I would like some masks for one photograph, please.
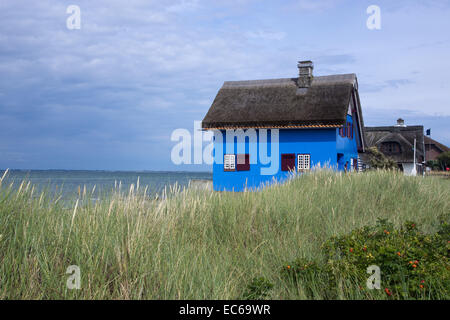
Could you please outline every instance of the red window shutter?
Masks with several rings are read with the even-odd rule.
[[[286,171],[295,170],[295,154],[282,154],[281,157],[281,169],[282,171]]]
[[[249,154],[238,154],[237,157],[236,166],[236,170],[239,171],[249,171],[250,169],[250,167]]]

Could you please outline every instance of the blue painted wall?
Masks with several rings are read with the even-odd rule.
[[[289,176],[289,172],[285,171],[281,171],[281,154],[287,153],[304,154],[310,154],[311,158],[311,167],[318,165],[322,166],[326,165],[337,168],[337,139],[350,139],[346,138],[341,138],[335,128],[328,129],[283,129],[279,130],[279,150],[273,156],[270,152],[272,149],[272,144],[269,138],[267,144],[268,156],[272,158],[272,163],[277,165],[273,174],[265,175],[261,175],[261,169],[271,167],[260,163],[259,149],[255,156],[250,150],[255,147],[255,143],[250,143],[247,138],[245,144],[238,144],[235,137],[234,152],[226,152],[226,136],[224,131],[222,131],[223,141],[220,148],[217,148],[219,142],[215,138],[215,161],[213,165],[213,182],[214,190],[221,191],[225,190],[232,191],[243,191],[247,185],[248,188],[257,188],[266,183],[271,183],[275,179],[278,181],[283,181]],[[243,151],[238,152],[238,148],[245,148],[245,153],[250,154],[250,171],[234,171],[228,172],[224,171],[223,158],[224,154],[229,153],[237,154]],[[344,153],[353,148],[349,144],[344,141],[340,141],[339,146]],[[259,130],[256,130],[257,141],[259,142],[261,134]],[[271,135],[271,130],[268,130],[268,139]]]
[[[347,161],[349,170],[353,169],[350,168],[351,158],[356,160],[358,156],[357,145],[357,129],[356,125],[353,125],[353,137],[354,138],[350,139],[346,137],[341,137],[339,133],[339,129],[336,129],[336,149],[337,153],[343,154],[342,160],[342,164],[337,165],[339,170],[344,170],[344,166]],[[353,124],[352,116],[347,115],[347,122]]]

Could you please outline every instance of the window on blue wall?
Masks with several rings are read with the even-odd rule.
[[[303,171],[307,171],[310,170],[310,154],[298,154],[297,167],[299,172]]]
[[[225,154],[224,157],[224,171],[235,171],[236,166],[235,163],[235,155],[233,154]]]
[[[353,137],[353,130],[352,123],[347,123],[347,137],[350,139],[354,138]]]
[[[345,138],[347,135],[348,129],[348,125],[346,122],[343,126],[343,127],[340,128],[339,132],[341,137]]]
[[[238,154],[237,157],[236,170],[239,171],[249,171],[250,169],[250,165],[249,154]]]
[[[288,171],[295,170],[295,154],[281,154],[281,170],[284,171]]]
[[[352,139],[353,137],[353,128],[352,123],[348,123],[350,122],[343,124],[343,127],[339,128],[339,135],[342,137],[346,137]]]

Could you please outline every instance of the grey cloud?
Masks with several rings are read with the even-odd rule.
[[[323,55],[319,56],[315,59],[318,63],[326,65],[347,64],[355,63],[356,59],[354,55],[350,54],[336,54],[334,55]]]
[[[347,51],[347,48],[327,50],[326,39],[319,38],[322,46],[310,48],[303,44],[303,39],[292,31],[291,25],[275,19],[273,7],[267,9],[254,0],[218,1],[168,1],[128,0],[76,1],[81,8],[81,30],[66,29],[67,6],[75,1],[40,0],[36,1],[6,0],[0,2],[0,95],[0,151],[11,155],[8,159],[0,157],[0,168],[14,163],[23,167],[40,167],[113,168],[172,169],[169,159],[171,143],[168,138],[173,129],[184,128],[191,130],[193,121],[202,119],[223,81],[292,76],[296,76],[296,61],[304,57],[313,59],[321,73],[359,72],[353,68],[361,59],[357,51]],[[379,91],[388,86],[395,87],[409,85],[406,79],[382,81],[373,80],[372,90]],[[311,8],[310,12],[336,6],[336,1],[326,1]],[[361,85],[361,90],[370,90],[370,86]],[[276,28],[270,25],[277,21]]]
[[[407,79],[390,79],[392,80],[387,80],[383,82],[375,83],[368,83],[362,82],[360,85],[362,93],[363,92],[380,92],[387,88],[394,88],[396,89],[402,86],[410,85],[415,83],[414,81]]]

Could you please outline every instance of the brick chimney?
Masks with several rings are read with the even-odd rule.
[[[298,86],[300,88],[308,88],[311,86],[313,75],[313,68],[314,66],[312,61],[299,61],[298,64],[299,73]]]
[[[401,118],[400,117],[397,121],[397,124],[394,126],[399,127],[406,127],[406,126],[403,119]]]

